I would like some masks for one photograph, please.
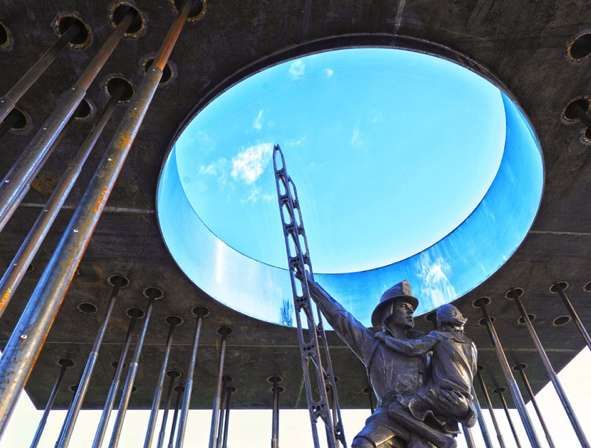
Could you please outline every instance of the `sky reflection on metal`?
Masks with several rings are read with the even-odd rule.
[[[465,294],[497,270],[523,240],[537,211],[543,184],[542,162],[537,138],[521,109],[487,80],[449,61],[404,50],[366,48],[340,50],[311,55],[270,68],[242,81],[216,98],[196,115],[180,135],[165,162],[157,194],[158,217],[166,244],[182,270],[202,289],[221,302],[254,318],[291,326],[289,277],[283,268],[285,257],[270,161],[273,143],[280,143],[285,153],[289,171],[298,187],[311,253],[318,280],[363,322],[369,324],[369,315],[382,291],[403,278],[409,279],[421,301],[420,313]]]

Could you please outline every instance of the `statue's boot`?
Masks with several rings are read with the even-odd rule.
[[[421,421],[413,417],[406,409],[399,405],[391,405],[389,408],[389,412],[391,416],[402,424],[412,432],[429,441],[439,448],[456,448],[457,444],[455,438],[435,429]]]

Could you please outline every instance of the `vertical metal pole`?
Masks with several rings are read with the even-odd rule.
[[[177,397],[175,406],[175,410],[173,414],[170,436],[169,437],[168,448],[174,448],[175,433],[177,435],[177,424],[182,398],[183,396],[184,386],[180,385],[176,387]],[[177,447],[178,448],[178,444]]]
[[[490,415],[493,423],[499,444],[501,448],[506,448],[506,447],[494,410],[490,396],[482,375],[479,368],[477,371],[477,378],[481,388]]]
[[[165,351],[157,384],[155,388],[149,420],[144,443],[144,448],[149,448],[151,447],[160,405],[161,398],[168,364],[172,347],[174,332],[177,326],[181,324],[181,319],[175,316],[169,316],[167,319],[169,326]]]
[[[94,438],[92,448],[101,448],[104,437],[119,387],[121,378],[124,368],[126,359],[131,345],[132,339],[133,331],[138,319],[143,316],[143,312],[138,309],[131,309],[128,313],[131,317],[124,343],[117,364],[113,379],[110,387],[108,393]]]
[[[51,47],[47,49],[27,71],[9,90],[0,100],[0,123],[4,120],[20,99],[48,68],[65,46],[82,32],[79,25],[73,23],[55,42]]]
[[[116,275],[109,278],[112,289],[107,309],[89,355],[74,397],[66,415],[57,444],[58,448],[65,448],[69,445],[71,437],[78,415],[83,403],[99,354],[100,349],[116,302],[117,296],[120,290],[128,285],[128,280],[122,276]]]
[[[495,390],[502,404],[503,409],[509,424],[512,433],[517,447],[521,448],[521,446],[517,432],[509,412],[508,407],[506,400],[504,396],[504,388],[500,388]]]
[[[139,365],[142,350],[149,325],[154,302],[163,298],[162,292],[155,288],[146,288],[143,293],[149,300],[147,308],[145,313],[144,322],[140,333],[131,359],[128,367],[127,374],[120,400],[117,415],[112,432],[109,448],[116,448],[118,445],[122,429],[132,392]]]
[[[221,346],[220,344],[218,371],[217,385],[212,408],[212,416],[209,443],[209,448],[216,448],[217,440],[219,435],[218,432],[218,423],[221,400],[225,358],[227,341],[227,336],[231,333],[231,329],[227,327],[221,327],[218,331],[221,337],[220,340]]]
[[[36,448],[38,445],[45,427],[49,414],[52,409],[60,386],[64,376],[66,370],[73,365],[72,361],[68,359],[60,359],[58,362],[60,366],[60,369],[56,380],[53,386],[49,396],[41,419],[39,423],[34,437],[31,443],[30,448]]]
[[[520,373],[521,378],[528,393],[528,395],[537,415],[542,427],[546,437],[548,444],[550,448],[555,448],[555,445],[537,402],[532,388],[528,378],[525,371],[526,366],[524,364],[520,364],[514,368]]]
[[[3,222],[6,215],[18,199],[18,194],[23,185],[30,183],[40,170],[54,142],[86,94],[86,92],[123,37],[133,19],[133,14],[130,13],[120,22],[91,61],[75,84],[58,98],[56,107],[21,153],[21,155],[10,169],[0,184],[0,222]]]
[[[580,443],[583,448],[590,448],[589,443],[566,394],[558,377],[544,348],[524,306],[520,298],[524,291],[514,289],[507,292],[507,298],[514,300],[523,319],[533,342],[549,377],[575,432]],[[565,293],[561,288],[562,293]]]
[[[280,393],[284,390],[279,384],[281,382],[281,378],[277,377],[272,377],[268,380],[273,384],[272,390],[273,394],[272,413],[272,425],[271,444],[271,448],[279,448],[279,412],[280,414],[279,397]]]
[[[225,413],[226,391],[227,393],[226,384],[226,377],[224,377],[219,411],[218,424],[217,432],[218,436],[216,440],[215,447],[217,448],[221,448],[222,442],[222,437],[224,429],[225,419]]]
[[[590,351],[591,349],[591,338],[580,317],[574,307],[566,292],[568,285],[566,282],[556,282],[550,288],[551,292],[558,293],[560,296],[563,302],[581,335],[585,341],[585,342]]]
[[[183,448],[184,440],[188,415],[194,380],[194,374],[198,351],[203,319],[208,314],[208,310],[204,308],[198,307],[194,309],[194,313],[197,317],[192,347],[191,355],[186,373],[186,378],[184,388],[184,393],[182,399],[182,410],[180,416],[179,426],[176,438],[176,448]]]
[[[484,319],[483,319],[496,352],[497,357],[513,399],[513,401],[519,413],[532,448],[538,448],[541,446],[536,433],[529,416],[522,396],[506,356],[502,345],[486,306],[490,299],[487,298],[477,299],[476,306],[480,307],[483,313]]]
[[[225,392],[225,396],[224,413],[225,411],[223,430],[223,436],[221,446],[221,448],[227,448],[227,444],[229,427],[229,422],[231,406],[231,399],[232,393],[236,390],[233,386],[227,385]]]
[[[170,377],[168,390],[166,398],[166,402],[160,428],[157,445],[157,448],[163,448],[164,440],[165,437],[169,411],[171,407],[174,387],[176,380],[180,375],[178,372],[173,370],[166,373]]]
[[[466,441],[466,444],[467,448],[476,448],[476,444],[475,442],[470,427],[469,429],[466,425],[462,424],[461,427],[462,427],[462,431]]]
[[[74,213],[8,341],[0,361],[0,436],[4,432],[19,395],[32,369],[61,306],[69,286],[73,278],[135,138],[162,76],[162,71],[186,21],[191,5],[191,1],[187,1],[170,29],[156,58],[145,77],[137,93],[131,100],[127,111],[77,208]],[[121,23],[129,22],[125,18]]]
[[[84,165],[96,144],[106,125],[109,121],[122,92],[118,91],[116,95],[112,96],[103,110],[101,116],[82,144],[79,150],[59,181],[47,202],[22,243],[0,280],[0,317],[2,316],[11,299],[21,282],[50,229],[78,178]]]
[[[475,391],[474,388],[472,392],[474,398],[474,402],[477,414],[477,418],[481,432],[484,443],[486,448],[493,448],[493,444],[489,433],[488,428],[483,416],[481,406]]]

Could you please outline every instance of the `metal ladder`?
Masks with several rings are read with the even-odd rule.
[[[297,332],[308,408],[311,422],[314,447],[320,448],[317,424],[319,417],[325,426],[328,448],[347,447],[342,421],[334,372],[320,310],[316,307],[318,323],[316,324],[306,273],[313,280],[313,274],[308,245],[296,188],[294,183],[287,173],[285,159],[279,145],[274,145],[273,162],[278,199],[288,260],[288,270],[290,275],[297,326]],[[303,319],[305,319],[306,331],[302,325]]]

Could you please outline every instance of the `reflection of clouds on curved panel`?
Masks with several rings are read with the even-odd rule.
[[[425,313],[468,292],[492,275],[511,255],[527,234],[537,211],[542,192],[543,176],[541,155],[536,137],[525,116],[512,101],[503,95],[507,125],[507,138],[501,166],[487,194],[473,213],[456,229],[436,244],[416,255],[382,268],[349,274],[317,274],[316,279],[362,322],[369,326],[371,313],[383,291],[402,279],[408,279],[420,301],[418,313]],[[198,217],[189,203],[181,187],[174,148],[168,157],[160,179],[157,196],[158,216],[166,244],[181,268],[194,283],[218,301],[249,316],[276,324],[294,325],[289,276],[285,270],[254,261],[231,248],[212,234]],[[305,215],[307,204],[302,204]]]

